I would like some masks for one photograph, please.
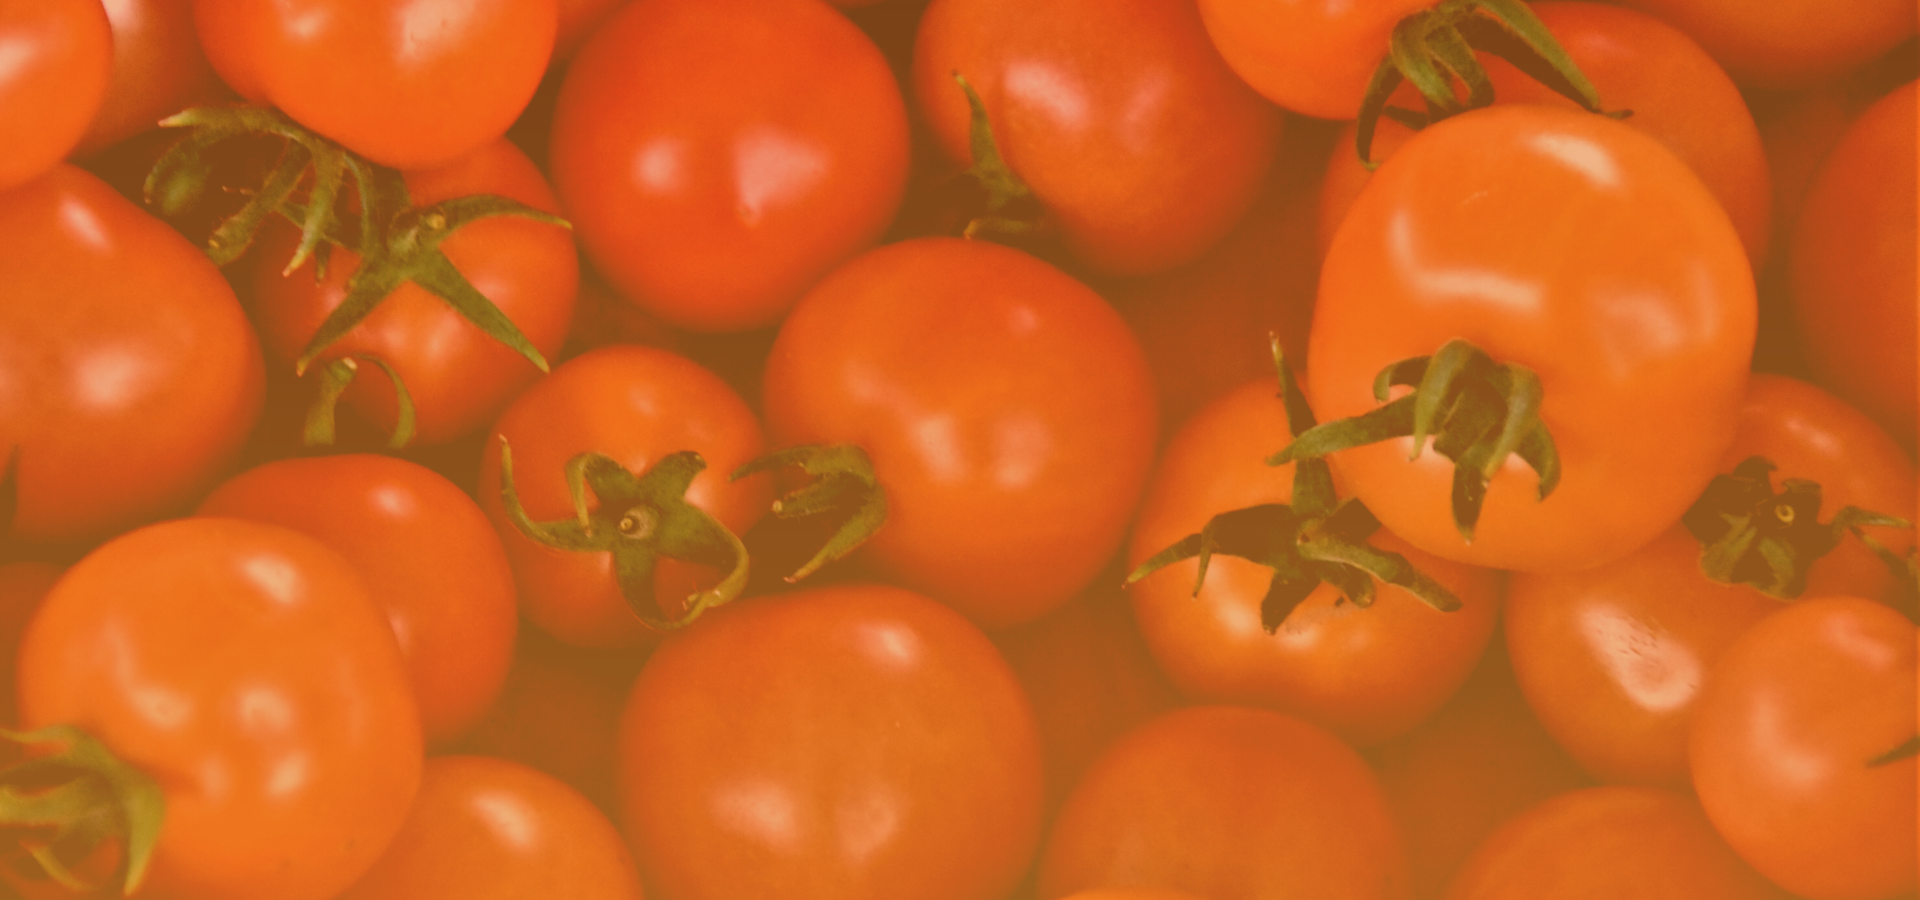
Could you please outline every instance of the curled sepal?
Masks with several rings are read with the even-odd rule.
[[[0,822],[48,877],[75,891],[95,891],[107,886],[89,884],[69,867],[67,860],[83,860],[111,840],[122,847],[120,865],[114,879],[122,895],[131,895],[140,887],[152,857],[166,812],[164,795],[155,779],[115,756],[97,740],[71,725],[55,725],[29,732],[0,729],[0,737],[23,747],[59,746],[57,751],[35,755],[0,772]]]
[[[1682,517],[1682,523],[1703,545],[1701,567],[1706,577],[1723,584],[1746,584],[1776,598],[1793,599],[1803,594],[1811,565],[1836,547],[1849,531],[1877,553],[1898,574],[1905,569],[1905,562],[1860,530],[1864,526],[1910,527],[1904,519],[1847,506],[1825,524],[1818,522],[1823,492],[1818,483],[1802,479],[1785,479],[1777,492],[1771,478],[1775,466],[1763,456],[1751,456],[1736,465],[1732,473],[1716,476],[1696,502]]]
[[[832,514],[844,519],[826,543],[796,571],[784,578],[789,583],[797,582],[829,563],[845,557],[867,541],[887,521],[888,509],[885,492],[878,482],[868,455],[856,444],[796,446],[758,457],[730,473],[730,481],[792,465],[811,477],[807,484],[776,499],[771,511],[782,520]]]
[[[336,435],[336,413],[339,400],[358,372],[359,367],[355,357],[345,357],[328,362],[319,372],[320,383],[316,398],[306,415],[303,431],[303,445],[309,447],[332,446]],[[410,392],[396,370],[384,360],[373,356],[362,357],[378,366],[388,378],[395,392],[397,413],[395,426],[388,440],[387,449],[400,450],[410,443],[415,433],[416,415]]]
[[[638,477],[607,455],[589,451],[576,455],[566,463],[563,473],[574,505],[575,517],[543,523],[532,521],[522,506],[515,490],[510,445],[503,434],[501,444],[501,495],[508,518],[524,536],[543,545],[573,552],[611,552],[620,591],[633,612],[647,625],[658,630],[674,630],[690,624],[708,609],[731,601],[745,589],[749,573],[748,553],[739,538],[717,520],[685,499],[685,491],[707,464],[697,452],[684,451],[664,456]],[[654,594],[654,572],[660,556],[714,568],[729,573],[718,585],[687,597],[685,612],[676,618],[663,617]],[[598,505],[590,504],[586,491],[591,490]]]
[[[1535,372],[1521,365],[1497,363],[1467,340],[1448,341],[1433,356],[1405,359],[1384,368],[1373,385],[1376,399],[1384,399],[1392,386],[1411,386],[1414,391],[1360,416],[1316,425],[1266,461],[1273,465],[1321,457],[1337,451],[1401,437],[1412,438],[1411,458],[1419,458],[1431,435],[1433,449],[1456,464],[1450,501],[1455,525],[1464,540],[1471,544],[1490,480],[1516,455],[1537,473],[1537,499],[1545,500],[1558,484],[1561,469],[1553,438],[1539,416],[1545,392]]]
[[[969,143],[973,164],[958,177],[972,181],[979,188],[981,208],[977,215],[969,217],[962,232],[963,237],[1016,242],[1046,235],[1051,227],[1043,208],[1029,186],[1012,171],[1000,153],[983,101],[965,77],[957,71],[952,76],[965,95],[970,110]]]
[[[1873,768],[1891,764],[1906,759],[1920,756],[1920,735],[1916,735],[1895,748],[1868,761],[1868,767]]]

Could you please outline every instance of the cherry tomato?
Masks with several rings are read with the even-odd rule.
[[[579,49],[627,0],[558,0],[558,29],[551,63],[555,66],[568,61]]]
[[[1379,168],[1340,228],[1325,260],[1309,348],[1307,394],[1323,423],[1377,409],[1373,381],[1389,364],[1434,353],[1451,340],[1464,338],[1498,363],[1523,365],[1536,374],[1543,392],[1538,415],[1557,447],[1561,476],[1551,496],[1538,499],[1539,478],[1516,455],[1494,472],[1471,544],[1458,531],[1449,506],[1455,467],[1450,460],[1403,437],[1333,454],[1331,464],[1388,529],[1428,553],[1490,567],[1524,571],[1574,571],[1620,557],[1673,525],[1711,479],[1734,430],[1754,340],[1756,313],[1752,271],[1725,213],[1692,173],[1655,140],[1606,117],[1519,104],[1459,114],[1423,131]]]
[[[0,330],[0,457],[18,447],[18,512],[8,538],[44,543],[93,541],[183,508],[216,480],[239,450],[261,409],[263,378],[259,346],[230,287],[204,255],[169,228],[79,169],[64,167],[0,196]]]
[[[111,25],[113,58],[111,84],[76,153],[86,156],[156,127],[159,120],[189,107],[230,97],[201,50],[193,16],[193,0],[105,0],[105,9]]]
[[[1741,82],[1769,88],[1809,87],[1841,75],[1881,55],[1916,34],[1916,7],[1905,0],[1856,0],[1839,9],[1821,0],[1774,0],[1759,4],[1733,0],[1623,0],[1624,4],[1653,14],[1690,34]]]
[[[419,717],[392,630],[350,563],[324,545],[279,526],[207,517],[166,522],[121,536],[80,561],[56,584],[27,629],[18,660],[22,726],[77,725],[159,782],[166,799],[164,823],[141,896],[277,900],[323,900],[337,895],[370,867],[402,824],[419,782],[423,750]]]
[[[197,30],[208,59],[226,83],[245,98],[273,105],[303,124],[377,163],[402,170],[441,166],[499,140],[534,93],[553,50],[558,18],[556,0],[477,0],[451,5],[430,0],[295,0],[265,4],[249,0],[193,0]]]
[[[1811,900],[1896,897],[1914,891],[1920,861],[1915,813],[1916,765],[1914,757],[1878,766],[1869,763],[1916,736],[1916,639],[1914,624],[1883,605],[1852,597],[1822,597],[1791,604],[1753,626],[1721,654],[1697,700],[1688,745],[1693,784],[1709,819],[1741,857],[1778,884]]]
[[[9,3],[0,13],[0,35],[6,35],[5,66],[0,68],[0,191],[24,184],[54,167],[77,145],[106,94],[113,63],[113,37],[101,0],[37,0],[26,3]]]
[[[783,325],[766,366],[764,396],[768,425],[777,445],[853,443],[863,447],[888,498],[889,520],[863,549],[869,561],[902,583],[953,605],[978,623],[997,628],[1033,619],[1067,601],[1098,573],[1119,546],[1151,464],[1156,425],[1151,374],[1126,324],[1100,297],[1056,269],[1018,251],[983,242],[931,237],[882,247],[851,262],[812,290]]]
[[[447,756],[426,761],[419,792],[404,826],[374,867],[339,900],[503,900],[539,896],[567,897],[571,900],[641,900],[641,881],[622,837],[609,820],[580,794],[549,776],[517,764],[481,756]]]
[[[839,586],[750,599],[717,609],[661,645],[633,686],[620,731],[622,805],[625,827],[647,879],[665,896],[694,900],[774,895],[790,898],[972,898],[998,900],[1014,888],[1039,842],[1042,798],[1041,754],[1032,712],[1017,680],[986,637],[956,613],[928,599],[890,586]]]
[[[908,133],[903,101],[885,61],[869,39],[839,13],[818,0],[635,0],[616,13],[578,54],[562,87],[552,133],[551,166],[563,203],[592,262],[628,300],[674,325],[699,331],[738,331],[775,324],[814,282],[880,237],[902,199],[907,171]]]
[[[1385,0],[1381,2],[1358,3],[1330,0],[1199,0],[1199,7],[1207,29],[1226,62],[1257,91],[1289,110],[1324,119],[1345,120],[1357,116],[1366,86],[1380,62],[1387,54],[1392,30],[1402,18],[1434,5],[1434,0]]]

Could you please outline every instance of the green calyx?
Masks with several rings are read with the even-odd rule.
[[[1454,611],[1462,605],[1450,591],[1418,570],[1405,557],[1373,547],[1366,542],[1380,524],[1358,500],[1337,500],[1327,462],[1318,458],[1302,458],[1295,465],[1291,504],[1265,504],[1223,513],[1211,518],[1202,530],[1155,554],[1128,575],[1128,587],[1171,563],[1198,557],[1195,596],[1203,588],[1211,557],[1218,552],[1269,567],[1274,574],[1261,608],[1262,624],[1268,633],[1274,633],[1298,605],[1322,583],[1333,585],[1349,601],[1362,608],[1370,607],[1375,597],[1375,581],[1401,586],[1437,610]],[[1292,429],[1312,428],[1314,419],[1275,339],[1272,348],[1284,403]]]
[[[143,881],[165,818],[165,797],[154,779],[113,755],[104,745],[74,726],[55,725],[26,733],[0,729],[0,737],[23,747],[60,746],[59,751],[31,757],[0,772],[0,823],[15,835],[15,846],[34,862],[42,875],[76,892],[93,892],[111,886],[90,884],[69,866],[68,860],[83,860],[111,840],[123,847],[122,860],[113,880],[122,896],[134,894]]]
[[[808,576],[827,564],[845,557],[867,541],[885,523],[888,513],[886,494],[878,481],[867,453],[855,444],[796,446],[759,457],[735,470],[729,478],[735,481],[754,474],[795,466],[810,478],[806,484],[779,497],[770,510],[781,520],[833,515],[843,521],[817,553],[784,580],[792,584]]]
[[[332,446],[336,435],[336,411],[339,400],[358,372],[359,367],[355,357],[345,357],[328,362],[321,369],[318,393],[304,420],[303,444],[308,447]],[[397,414],[395,426],[387,445],[388,449],[399,451],[410,443],[415,431],[415,410],[411,395],[398,373],[385,361],[377,357],[360,357],[378,366],[390,380],[396,395]]]
[[[1818,483],[1802,479],[1785,479],[1777,492],[1770,477],[1776,466],[1762,456],[1751,456],[1737,465],[1731,474],[1717,475],[1693,506],[1682,516],[1682,524],[1704,545],[1700,564],[1707,577],[1722,584],[1745,584],[1779,599],[1797,599],[1805,590],[1810,565],[1834,549],[1849,531],[1874,551],[1900,578],[1907,569],[1906,562],[1864,533],[1861,526],[1911,527],[1904,519],[1847,506],[1840,509],[1827,524],[1818,522],[1823,492]]]
[[[1450,502],[1455,526],[1464,540],[1471,544],[1490,481],[1515,454],[1538,475],[1537,498],[1544,501],[1556,487],[1561,473],[1553,437],[1538,416],[1544,395],[1538,376],[1531,369],[1515,364],[1500,364],[1466,340],[1447,341],[1433,356],[1404,359],[1381,370],[1372,388],[1376,400],[1386,404],[1369,413],[1312,427],[1297,435],[1296,440],[1266,461],[1274,465],[1321,457],[1337,451],[1403,437],[1412,437],[1412,458],[1418,459],[1431,436],[1433,449],[1455,463]],[[1414,392],[1390,402],[1386,401],[1394,386],[1411,386]]]
[[[979,207],[966,217],[961,237],[982,238],[1002,243],[1019,244],[1044,237],[1052,231],[1050,220],[1029,186],[1014,173],[1001,155],[983,102],[969,81],[957,71],[952,76],[965,95],[970,110],[969,141],[973,164],[958,177],[978,190],[971,203]]]
[[[1438,5],[1403,18],[1391,33],[1388,56],[1379,64],[1367,88],[1356,124],[1356,150],[1361,161],[1370,170],[1377,165],[1369,156],[1379,118],[1386,116],[1416,129],[1466,111],[1491,105],[1495,99],[1491,81],[1475,55],[1476,50],[1500,57],[1534,79],[1591,112],[1624,118],[1629,112],[1607,113],[1601,107],[1597,92],[1546,27],[1522,0],[1443,0]],[[1424,113],[1388,107],[1389,98],[1403,81],[1412,83],[1425,101]],[[1464,102],[1455,92],[1455,78],[1468,89]]]
[[[730,602],[746,588],[749,572],[748,553],[738,537],[711,516],[688,502],[684,495],[695,476],[707,467],[696,452],[683,451],[663,457],[638,477],[609,456],[585,451],[566,462],[563,472],[574,504],[575,518],[542,523],[532,521],[520,503],[515,489],[510,445],[501,437],[501,494],[508,517],[524,536],[543,545],[573,552],[607,552],[613,555],[617,583],[632,612],[650,627],[664,631],[686,627],[708,609]],[[690,596],[680,617],[664,617],[654,593],[654,573],[660,556],[711,567],[728,573],[718,585]],[[588,489],[598,501],[597,509],[589,509]]]
[[[515,350],[544,372],[549,364],[510,320],[469,282],[438,249],[441,241],[472,221],[510,215],[570,229],[568,221],[501,196],[478,195],[456,198],[416,210],[400,173],[368,162],[271,108],[241,106],[194,108],[163,120],[161,125],[191,130],[156,162],[145,183],[146,201],[171,217],[189,208],[211,188],[215,167],[207,156],[214,147],[244,137],[269,136],[281,139],[279,161],[243,207],[223,220],[208,239],[208,255],[220,266],[236,260],[250,247],[270,216],[278,214],[301,228],[301,241],[282,273],[290,273],[312,258],[316,263],[316,277],[323,277],[332,247],[352,249],[362,260],[347,284],[347,298],[324,320],[296,362],[297,372],[303,372],[321,352],[364,320],[398,285],[411,281],[435,295],[490,336]],[[339,207],[348,178],[359,201],[357,214],[343,220]],[[304,200],[298,197],[302,185],[308,185]]]
[[[1889,765],[1902,760],[1920,756],[1920,735],[1916,735],[1892,750],[1873,759],[1868,762],[1868,767],[1871,768]]]

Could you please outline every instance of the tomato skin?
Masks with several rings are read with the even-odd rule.
[[[265,522],[297,530],[330,546],[355,565],[388,618],[406,660],[428,742],[442,745],[474,727],[496,698],[507,675],[518,618],[511,572],[497,535],[481,510],[453,483],[421,465],[379,455],[342,455],[271,462],[247,471],[222,484],[203,500],[195,513]]]
[[[1367,82],[1387,52],[1392,29],[1404,17],[1435,5],[1434,0],[1392,0],[1355,4],[1340,0],[1199,0],[1200,11],[1210,35],[1227,63],[1256,90],[1274,102],[1294,112],[1325,119],[1344,120],[1357,116]]]
[[[411,282],[400,285],[363,321],[317,357],[315,363],[361,354],[386,360],[405,382],[416,409],[416,443],[443,444],[483,428],[518,392],[540,375],[537,368],[513,349],[485,334],[440,298]],[[472,285],[497,306],[550,362],[558,357],[572,320],[579,276],[578,257],[569,232],[557,226],[514,217],[496,217],[472,223],[445,239],[440,248]],[[277,222],[250,254],[246,280],[265,345],[277,360],[291,367],[326,317],[347,298],[347,283],[361,261],[353,251],[335,247],[325,278],[316,280],[312,261],[284,276],[282,272],[299,240],[292,227]],[[554,214],[560,206],[537,168],[513,145],[501,139],[441,168],[406,173],[407,188],[416,207],[464,195],[496,194]],[[369,364],[361,368],[342,403],[388,433],[397,421],[396,395],[389,379]]]
[[[33,544],[94,541],[183,508],[222,474],[259,416],[264,389],[260,348],[230,287],[204,255],[169,228],[79,169],[64,166],[0,196],[0,319],[0,454],[20,446],[19,509],[9,537]]]
[[[405,825],[376,865],[339,900],[454,900],[510,900],[538,896],[556,896],[579,900],[639,900],[643,895],[640,879],[623,840],[611,822],[580,794],[550,776],[514,763],[481,756],[443,756],[426,761],[419,793]]]
[[[38,0],[30,3],[13,3],[0,12],[0,32],[8,35],[9,63],[0,73],[0,191],[24,184],[56,166],[79,142],[106,94],[113,63],[113,37],[101,0]]]
[[[1191,4],[1135,0],[1125,2],[980,0],[936,0],[924,12],[913,57],[915,97],[948,159],[964,168],[972,165],[969,107],[953,73],[965,76],[984,102],[1000,152],[1009,167],[1032,189],[1074,254],[1103,273],[1134,274],[1161,271],[1191,260],[1219,241],[1247,211],[1274,156],[1282,128],[1282,116],[1233,74],[1219,58]]]
[[[814,282],[880,237],[903,198],[908,164],[908,124],[898,87],[877,47],[841,14],[817,0],[635,0],[615,14],[578,54],[562,87],[554,120],[550,161],[557,188],[589,258],[626,299],[675,326],[703,332],[739,331],[775,324]]]
[[[1222,556],[1211,559],[1205,585],[1194,595],[1197,560],[1177,562],[1134,584],[1129,591],[1136,617],[1157,662],[1191,700],[1265,706],[1310,720],[1359,746],[1375,744],[1407,732],[1439,708],[1466,679],[1494,633],[1502,588],[1497,573],[1431,557],[1381,530],[1370,541],[1375,547],[1400,554],[1460,597],[1462,609],[1439,613],[1402,588],[1382,584],[1371,608],[1351,605],[1334,586],[1322,584],[1269,636],[1262,626],[1260,612],[1273,570],[1247,560]],[[1267,467],[1262,458],[1292,439],[1272,375],[1245,384],[1203,408],[1173,436],[1158,466],[1130,538],[1128,562],[1135,565],[1202,528],[1214,514],[1261,504],[1291,502],[1294,466]]]
[[[1219,900],[1298,896],[1344,900],[1409,897],[1402,843],[1377,781],[1359,756],[1326,731],[1278,712],[1232,707],[1189,707],[1160,716],[1123,737],[1096,763],[1069,798],[1048,839],[1040,865],[1039,896],[1053,898],[1094,887],[1176,889]]]
[[[623,715],[620,736],[622,819],[644,873],[662,895],[691,900],[753,896],[863,900],[898,897],[998,900],[1017,883],[1039,841],[1042,797],[1041,755],[1032,712],[1014,676],[983,634],[941,603],[895,588],[875,585],[830,587],[748,599],[715,610],[662,644],[637,679]]]
[[[1820,597],[1791,604],[1753,626],[1720,656],[1698,699],[1688,745],[1695,791],[1713,824],[1739,854],[1776,883],[1811,900],[1877,900],[1908,894],[1916,884],[1916,765],[1914,757],[1872,768],[1866,764],[1916,734],[1916,633],[1912,622],[1879,603],[1852,597]]]
[[[1741,83],[1766,88],[1811,87],[1844,74],[1880,56],[1914,35],[1916,28],[1916,7],[1905,0],[1856,0],[1839,9],[1821,0],[1774,0],[1763,5],[1734,0],[1623,0],[1623,4],[1666,20],[1695,38]]]
[[[633,647],[653,642],[659,635],[633,614],[615,582],[611,553],[577,553],[543,546],[522,535],[506,516],[500,488],[501,437],[511,444],[517,494],[528,515],[538,523],[576,516],[564,476],[564,465],[577,454],[590,451],[606,454],[638,475],[663,457],[688,449],[700,453],[708,465],[687,490],[687,499],[739,535],[769,508],[773,498],[764,478],[728,483],[729,473],[765,452],[765,439],[751,410],[725,383],[693,362],[662,350],[636,346],[614,346],[588,352],[566,363],[519,395],[497,421],[484,445],[477,496],[500,536],[515,574],[523,615],[557,639],[583,647]],[[662,607],[677,603],[698,586],[703,569],[663,559],[654,580]]]
[[[1733,434],[1754,340],[1756,313],[1752,272],[1725,213],[1688,170],[1655,140],[1604,117],[1517,104],[1458,115],[1425,130],[1381,166],[1344,221],[1325,260],[1309,346],[1307,395],[1322,422],[1377,409],[1371,384],[1388,364],[1433,353],[1450,339],[1466,339],[1498,362],[1527,366],[1544,387],[1540,419],[1554,437],[1563,471],[1559,486],[1545,501],[1536,500],[1537,478],[1516,456],[1492,479],[1473,543],[1462,541],[1449,510],[1453,462],[1430,450],[1411,462],[1411,439],[1401,438],[1332,454],[1334,470],[1391,532],[1431,554],[1488,567],[1524,571],[1574,571],[1620,557],[1670,527],[1706,486]]]
[[[1920,407],[1915,297],[1920,288],[1916,272],[1920,243],[1920,215],[1905,198],[1916,193],[1916,84],[1911,82],[1876,102],[1855,120],[1828,156],[1807,195],[1791,240],[1790,276],[1797,337],[1815,380],[1867,412],[1911,449],[1916,446],[1916,407]]]
[[[450,6],[430,0],[294,0],[264,4],[251,0],[194,0],[195,25],[208,60],[224,81],[245,98],[277,107],[299,122],[379,164],[404,170],[443,165],[500,139],[534,93],[553,49],[558,19],[556,0],[474,0]]]
[[[211,103],[229,96],[201,50],[192,12],[193,0],[105,0],[104,5],[112,30],[112,79],[104,98],[75,154],[86,157],[135,135],[156,128],[159,120],[197,104]]]
[[[27,624],[61,573],[60,569],[49,564],[33,562],[0,564],[0,651],[6,660],[0,663],[0,727],[12,728],[17,726],[15,677],[17,668],[13,660]]]
[[[983,242],[930,237],[889,245],[857,258],[814,288],[784,323],[767,361],[763,393],[769,429],[777,445],[854,442],[866,450],[889,502],[889,521],[861,551],[892,579],[948,603],[988,628],[1031,620],[1066,602],[1100,571],[1118,548],[1151,465],[1156,426],[1151,374],[1125,322],[1097,295],[1062,272],[1016,250]]]
[[[123,535],[76,563],[51,591],[27,630],[18,658],[21,725],[74,724],[100,739],[112,752],[156,778],[166,795],[166,816],[141,898],[320,900],[336,895],[372,864],[403,822],[420,778],[422,743],[419,718],[392,630],[349,563],[324,545],[282,527],[207,517],[166,522]]]

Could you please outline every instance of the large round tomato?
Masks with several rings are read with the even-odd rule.
[[[18,452],[18,511],[9,533],[0,522],[0,536],[37,543],[95,540],[182,508],[216,479],[237,452],[260,412],[264,386],[259,345],[226,281],[201,251],[79,168],[63,167],[0,196],[0,356],[0,462]]]
[[[1093,291],[1031,256],[987,242],[932,237],[879,248],[842,267],[812,291],[784,323],[767,362],[764,395],[768,424],[777,445],[854,443],[864,448],[887,495],[890,519],[864,548],[867,558],[901,582],[955,606],[977,622],[999,627],[1034,618],[1065,602],[1099,572],[1119,545],[1151,464],[1156,424],[1151,374],[1125,322]]]
[[[1839,7],[1823,0],[1770,0],[1761,4],[1739,0],[1621,0],[1625,5],[1639,8],[1675,25],[1701,43],[1726,69],[1743,82],[1770,88],[1809,87],[1847,73],[1914,36],[1916,28],[1916,6],[1906,0],[1855,0]]]
[[[845,16],[818,0],[634,0],[613,16],[578,54],[568,72],[555,112],[550,159],[557,189],[591,260],[627,299],[672,324],[700,331],[738,331],[775,324],[815,281],[881,236],[903,197],[908,164],[908,128],[900,91],[878,49]]]
[[[165,796],[165,817],[141,896],[234,900],[322,900],[336,896],[372,865],[404,821],[420,778],[423,748],[418,713],[392,630],[350,563],[317,541],[277,526],[228,519],[194,518],[155,525],[120,537],[80,561],[57,583],[28,627],[19,658],[20,716],[27,729],[63,723],[81,728],[158,782]]]
[[[1524,366],[1536,375],[1542,392],[1537,414],[1558,450],[1558,488],[1541,501],[1537,474],[1515,454],[1493,471],[1471,543],[1458,530],[1450,506],[1456,466],[1439,452],[1401,437],[1333,454],[1331,464],[1388,529],[1428,553],[1486,566],[1525,571],[1572,571],[1617,558],[1673,525],[1711,479],[1734,432],[1757,325],[1753,277],[1737,235],[1716,200],[1686,167],[1654,139],[1606,117],[1531,105],[1500,106],[1459,115],[1424,130],[1378,169],[1337,233],[1325,261],[1310,340],[1307,394],[1323,423],[1376,410],[1374,379],[1391,364],[1431,355],[1456,338],[1471,343],[1497,364]]]
[[[0,35],[5,35],[4,64],[0,64],[0,191],[28,181],[57,165],[77,145],[106,94],[113,63],[113,37],[101,0],[36,0],[0,7]]]
[[[749,599],[716,610],[660,646],[635,683],[620,728],[623,823],[649,882],[679,900],[777,896],[794,900],[1000,900],[1016,885],[1039,841],[1041,820],[1041,757],[1033,715],[1018,682],[987,638],[958,615],[932,600],[889,586],[841,586]]]
[[[229,96],[202,52],[193,17],[193,0],[104,0],[112,31],[113,71],[109,89],[77,152],[89,154],[156,127],[161,119],[190,107]]]
[[[552,52],[558,20],[556,0],[468,0],[452,4],[431,0],[294,0],[264,4],[253,0],[193,0],[198,33],[208,59],[226,83],[245,98],[274,105],[302,124],[373,161],[393,168],[416,169],[442,165],[499,139],[532,97]]]

